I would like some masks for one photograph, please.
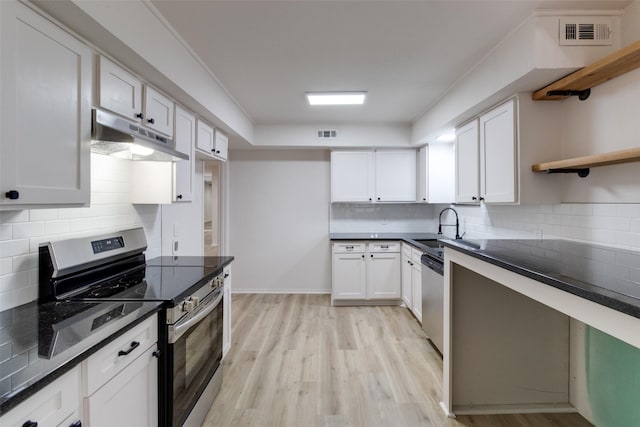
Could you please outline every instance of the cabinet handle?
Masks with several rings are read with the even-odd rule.
[[[220,154],[220,150],[216,150],[216,153],[219,154]]]
[[[477,197],[476,196],[472,196],[472,200],[475,200],[473,201],[477,200]]]
[[[363,253],[362,258],[364,261],[365,256]]]
[[[426,202],[427,200],[426,196],[425,198],[424,196],[422,199],[423,202]]]
[[[353,250],[354,248],[354,246],[349,246],[348,244],[345,248],[347,249],[345,250]]]
[[[136,341],[132,341],[130,345],[130,347],[128,351],[121,350],[118,352],[118,356],[124,356],[128,355],[132,351],[140,345],[140,343]]]
[[[486,199],[484,197],[480,197],[479,199],[480,201],[484,201]]]
[[[377,200],[379,201],[382,199],[379,197],[377,197]]]
[[[19,192],[15,190],[11,190],[5,193],[5,197],[12,200],[15,200],[19,198]]]
[[[159,358],[161,353],[160,350],[155,350],[152,354],[153,357]]]
[[[77,421],[69,425],[69,427],[82,427],[82,424],[80,420]]]
[[[371,254],[370,257],[373,258],[374,256],[375,255]]]
[[[388,249],[389,247],[389,245],[381,245],[381,248],[384,249]]]
[[[147,118],[147,122],[151,124],[154,124],[155,122],[156,121],[152,118],[148,119]]]
[[[135,117],[141,119],[145,118],[144,117],[142,113],[137,113],[139,114],[135,114]]]
[[[180,200],[181,199],[184,197],[180,194],[176,196],[176,199]]]
[[[370,201],[372,201],[372,198],[367,199]]]
[[[28,420],[27,421],[23,423],[22,427],[37,427],[38,425],[38,423],[34,421]]]

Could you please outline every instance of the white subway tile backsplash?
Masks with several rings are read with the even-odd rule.
[[[54,220],[58,219],[58,209],[34,209],[29,211],[29,219],[31,222],[38,221],[47,221]]]
[[[0,241],[0,258],[17,256],[18,255],[23,255],[29,252],[29,239],[19,239],[21,240],[16,240]]]
[[[54,235],[58,234],[67,233],[70,231],[70,222],[67,220],[58,220],[54,221],[49,221],[45,223],[45,235]]]
[[[13,258],[9,257],[5,258],[0,258],[0,276],[8,274],[12,272],[13,272]]]
[[[60,209],[58,214],[58,218],[57,219],[61,220],[65,220],[81,218],[83,217],[83,210],[86,208],[67,208],[65,209]]]
[[[24,210],[22,211],[0,211],[0,223],[29,222],[29,211]]]
[[[25,287],[29,285],[29,273],[24,271],[21,272],[13,273],[1,276],[0,277],[0,292],[4,292],[10,290],[14,290],[20,288]]]
[[[38,253],[32,253],[32,254],[20,256],[13,257],[13,265],[12,269],[14,273],[15,272],[27,271],[38,268]]]
[[[12,224],[0,224],[0,241],[7,240],[11,240],[13,235],[13,231]]]
[[[14,301],[15,305],[19,305],[27,303],[36,300],[38,297],[38,284],[34,285],[32,284],[16,290],[14,294]]]
[[[12,225],[13,231],[13,239],[21,239],[40,236],[44,234],[44,222],[27,222],[25,223],[16,223]]]
[[[29,239],[29,253],[33,254],[38,252],[41,244],[58,239],[58,235],[48,235]]]

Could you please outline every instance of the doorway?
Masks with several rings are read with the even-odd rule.
[[[204,256],[217,256],[221,253],[220,248],[220,166],[218,162],[204,161],[204,217],[204,232],[204,245],[203,252]]]

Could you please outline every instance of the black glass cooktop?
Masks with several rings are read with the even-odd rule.
[[[77,301],[162,301],[170,305],[181,301],[203,284],[222,273],[224,266],[228,265],[234,258],[230,257],[159,257],[147,261],[146,266],[140,273],[121,278],[116,278],[89,289],[69,299]]]

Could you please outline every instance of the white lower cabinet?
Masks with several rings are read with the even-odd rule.
[[[361,300],[376,301],[399,300],[401,296],[401,265],[400,242],[337,242],[333,244],[332,265],[332,302],[350,300]]]
[[[80,399],[79,394],[80,368],[77,366],[11,410],[0,418],[0,426],[8,427],[38,426],[42,427],[53,426],[71,426],[80,421],[79,412]]]
[[[158,423],[158,410],[157,359],[154,355],[156,348],[155,344],[129,364],[129,365],[90,396],[84,399],[84,405],[85,419],[90,427],[132,426],[141,427],[155,427]]]
[[[92,355],[82,363],[83,417],[87,425],[92,427],[107,426],[157,426],[158,418],[158,387],[157,382],[158,364],[156,355],[157,343],[157,316],[154,315],[118,338]]]
[[[404,303],[417,319],[422,324],[422,269],[421,258],[422,252],[408,244],[403,243],[402,250],[402,299]]]

